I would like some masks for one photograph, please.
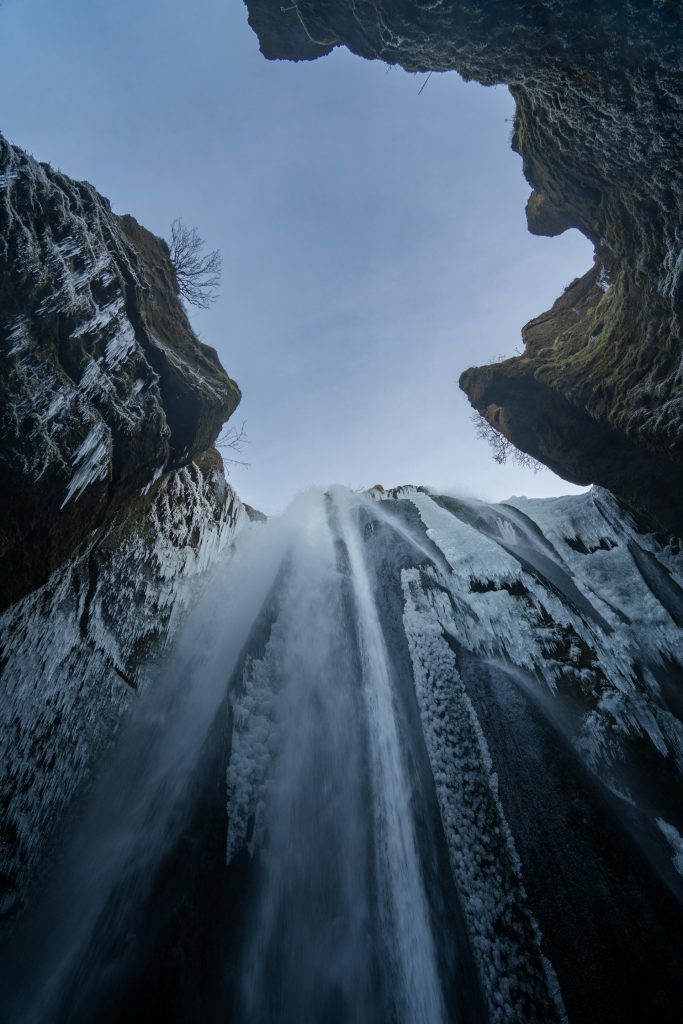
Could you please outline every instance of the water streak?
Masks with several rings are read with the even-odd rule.
[[[249,1024],[364,1024],[379,1020],[400,1024],[442,1024],[447,1018],[442,976],[413,808],[431,806],[414,767],[422,734],[406,712],[393,675],[358,517],[374,515],[372,503],[340,490],[304,495],[283,519],[241,537],[233,554],[221,562],[187,622],[158,684],[142,697],[92,795],[41,904],[24,927],[11,960],[16,968],[7,1020],[14,1024],[107,1021],[136,1003],[140,959],[160,941],[159,893],[164,893],[164,873],[174,872],[187,828],[216,829],[197,818],[208,764],[214,779],[222,746],[227,749],[227,863],[201,885],[215,896],[216,913],[236,884],[244,886],[243,908],[220,924],[211,957],[220,977],[210,1018]],[[192,1020],[198,1010],[177,1009],[177,1020]],[[198,910],[193,932],[206,926]]]
[[[410,804],[411,788],[407,777],[385,642],[363,553],[361,539],[348,496],[345,492],[336,492],[341,535],[347,549],[355,604],[362,665],[363,690],[368,714],[375,816],[377,872],[380,883],[382,913],[385,932],[395,939],[394,969],[399,989],[400,1019],[416,1024],[438,1024],[446,1018],[438,974],[437,963]]]

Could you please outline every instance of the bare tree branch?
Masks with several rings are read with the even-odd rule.
[[[191,305],[205,309],[217,300],[222,268],[222,257],[218,249],[204,254],[205,241],[199,236],[196,228],[190,228],[184,225],[181,218],[177,218],[171,225],[171,237],[168,243],[171,261],[175,270],[180,295]]]
[[[239,428],[233,426],[225,427],[215,442],[215,446],[222,452],[229,450],[241,454],[245,445],[250,443],[246,431],[246,421],[243,420]],[[250,463],[242,460],[224,456],[223,457],[224,463],[242,466],[249,469]]]
[[[470,418],[474,425],[476,434],[478,438],[487,442],[491,449],[494,461],[502,465],[509,461],[523,468],[531,469],[535,473],[544,468],[542,464],[531,456],[517,448],[506,436],[498,431],[485,417],[474,411]]]

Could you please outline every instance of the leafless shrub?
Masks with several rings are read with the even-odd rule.
[[[221,452],[230,451],[239,454],[243,452],[244,446],[250,443],[246,431],[246,421],[243,420],[239,428],[232,426],[225,426],[214,444]],[[250,462],[223,455],[223,461],[228,464],[239,465],[246,468],[250,466]]]
[[[503,434],[498,431],[485,417],[474,411],[471,416],[477,437],[487,442],[491,449],[493,458],[495,462],[502,465],[509,461],[518,466],[531,470],[535,473],[544,468],[542,464],[528,454],[520,450]]]
[[[197,229],[187,227],[179,217],[172,222],[169,244],[170,258],[175,270],[180,295],[188,304],[205,309],[217,300],[222,268],[222,257],[218,249],[204,254],[205,241],[199,236]]]

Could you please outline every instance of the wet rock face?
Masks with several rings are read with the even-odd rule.
[[[683,530],[683,393],[681,371],[681,312],[683,303],[683,121],[681,117],[681,73],[683,69],[683,14],[675,0],[628,0],[604,5],[583,0],[446,0],[436,5],[407,0],[298,0],[294,13],[272,0],[246,0],[264,53],[270,58],[308,56],[312,41],[323,49],[342,44],[363,57],[399,64],[411,71],[454,71],[484,84],[508,83],[517,105],[513,146],[522,156],[525,175],[534,188],[527,211],[531,232],[554,235],[575,225],[596,244],[595,268],[548,312],[525,328],[526,351],[517,359],[466,371],[460,382],[474,407],[518,446],[571,481],[606,485],[636,510],[650,514],[665,531]],[[292,12],[306,32],[301,53],[293,52]]]
[[[137,695],[159,672],[158,660],[195,594],[197,584],[248,521],[247,511],[225,480],[220,454],[212,448],[188,466],[168,473],[151,490],[149,500],[141,499],[119,510],[105,526],[91,533],[76,553],[53,572],[44,584],[0,615],[0,801],[4,810],[0,827],[0,927],[15,913],[73,799],[111,743],[124,716]]]
[[[138,502],[152,483],[208,448],[239,401],[239,390],[220,365],[215,351],[197,340],[180,302],[166,244],[129,217],[113,215],[108,202],[90,184],[74,181],[35,160],[0,137],[0,389],[1,417],[0,490],[4,496],[0,525],[0,609],[42,584],[90,533],[127,505]]]

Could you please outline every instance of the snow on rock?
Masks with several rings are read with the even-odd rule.
[[[419,569],[403,571],[404,624],[411,655],[416,692],[454,877],[463,905],[471,941],[493,1024],[510,1020],[554,1022],[566,1019],[554,973],[541,951],[539,928],[528,906],[519,858],[498,796],[498,783],[486,742],[475,711],[458,673],[453,652],[443,637],[442,619],[450,620],[451,610],[447,596],[429,587],[436,582],[432,573],[424,589]]]
[[[398,499],[408,497],[414,493],[429,493],[428,489],[422,486],[408,485],[401,485],[386,490],[380,483],[370,488],[365,492],[371,499],[378,501],[392,499]]]
[[[546,499],[513,498],[500,505],[415,492],[409,496],[431,540],[444,555],[452,573],[438,581],[439,593],[429,596],[438,627],[467,651],[492,663],[515,666],[523,685],[542,706],[556,707],[554,714],[586,767],[612,792],[619,792],[650,820],[681,814],[679,795],[683,769],[683,727],[675,666],[680,665],[683,648],[683,561],[677,541],[665,546],[655,535],[642,534],[609,493],[598,487],[583,495]],[[654,757],[660,768],[652,776],[639,770],[639,764]]]
[[[605,266],[601,264],[599,271],[597,282],[598,287],[604,292],[608,291],[611,286],[611,284],[609,272]]]
[[[672,860],[674,866],[679,873],[683,876],[683,837],[674,826],[658,817],[657,824],[663,834],[669,843],[673,851]]]
[[[52,833],[79,787],[87,780],[98,754],[111,742],[124,711],[153,674],[150,661],[163,649],[195,592],[197,582],[248,521],[243,506],[217,469],[192,466],[165,475],[143,513],[123,514],[88,539],[75,556],[51,574],[44,585],[14,605],[0,618],[3,700],[0,709],[0,791],[5,808],[0,849],[0,871],[6,882],[2,913],[11,912],[22,895]],[[103,429],[99,424],[89,433],[80,450],[79,465],[94,473]]]
[[[220,365],[215,352],[196,338],[176,293],[176,283],[166,244],[128,217],[114,215],[107,200],[88,183],[73,181],[0,138],[0,259],[4,267],[0,309],[0,427],[4,445],[0,462],[0,490],[13,496],[0,517],[0,561],[3,583],[0,589],[0,610],[45,581],[49,571],[70,555],[91,530],[150,482],[159,468],[186,463],[211,446],[222,424],[238,404],[239,391]]]
[[[109,472],[110,438],[105,426],[101,423],[97,423],[74,454],[72,460],[74,472],[69,484],[62,508],[73,498],[78,498],[84,489],[99,479],[107,478]]]

